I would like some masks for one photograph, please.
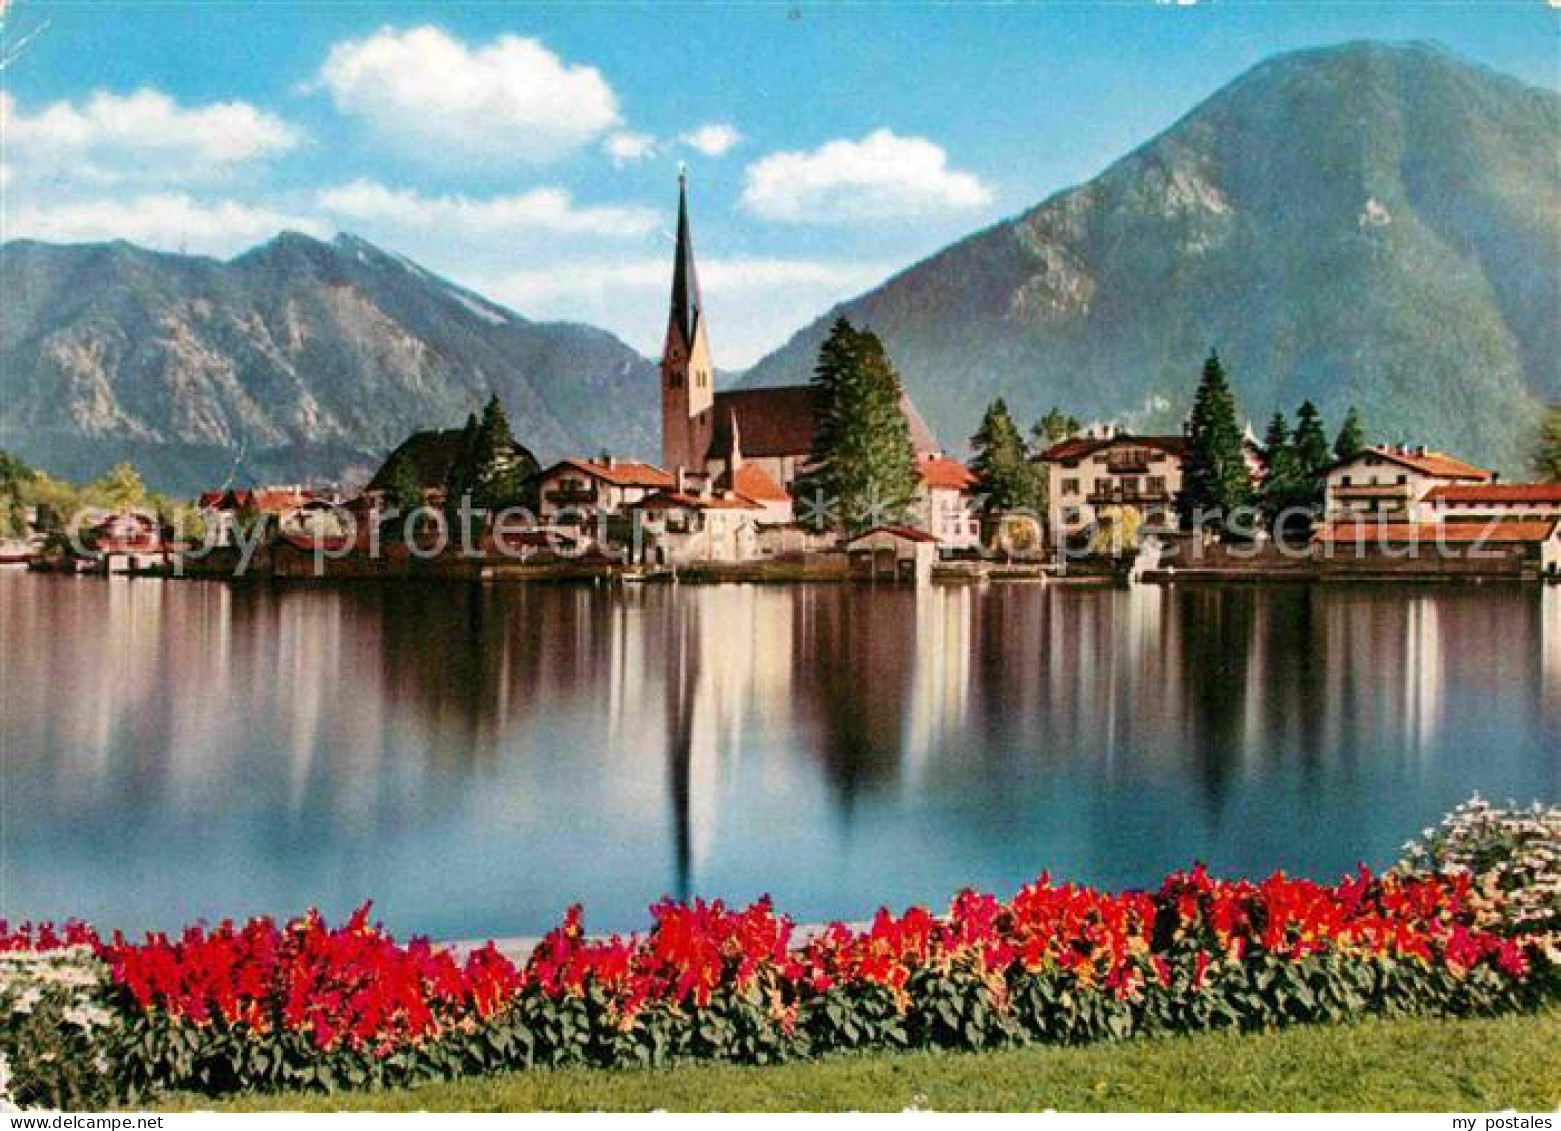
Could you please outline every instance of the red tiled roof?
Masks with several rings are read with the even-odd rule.
[[[1490,483],[1442,485],[1435,487],[1426,495],[1427,501],[1443,503],[1544,503],[1561,504],[1561,483]]]
[[[758,464],[744,462],[734,475],[729,473],[722,476],[722,485],[745,497],[758,501],[790,501],[790,494]]]
[[[1418,451],[1378,446],[1368,448],[1348,459],[1335,462],[1326,470],[1331,470],[1354,462],[1366,456],[1375,456],[1430,476],[1479,481],[1488,481],[1493,477],[1493,473],[1443,453],[1428,451],[1421,455]]]
[[[1355,520],[1340,520],[1326,524],[1315,531],[1314,540],[1325,542],[1370,542],[1407,544],[1439,541],[1444,544],[1510,544],[1543,542],[1553,534],[1561,520],[1553,519],[1530,520],[1510,519],[1404,523],[1379,523]]]
[[[944,456],[924,455],[918,459],[917,472],[923,484],[930,488],[937,488],[961,491],[966,490],[976,482],[976,476],[963,464],[956,460]]]
[[[925,542],[936,543],[940,540],[934,535],[916,528],[900,525],[881,525],[865,531],[849,540],[848,545],[866,538],[875,534],[884,533],[913,542]]]
[[[768,388],[731,390],[717,393],[710,411],[714,414],[711,453],[721,459],[731,450],[731,424],[734,413],[737,419],[740,448],[745,456],[775,458],[789,456],[804,456],[811,452],[816,425],[815,388],[809,384]],[[939,445],[908,395],[902,395],[901,408],[907,420],[913,447],[918,453],[937,451]]]
[[[1187,439],[1179,435],[1136,435],[1125,433],[1119,433],[1110,437],[1074,437],[1060,442],[1043,451],[1041,458],[1049,462],[1059,462],[1076,460],[1106,448],[1119,445],[1130,447],[1150,447],[1178,457],[1185,455],[1187,447]]]
[[[223,491],[209,491],[201,494],[197,503],[201,509],[216,510],[240,510],[252,506],[262,513],[280,513],[301,505],[318,497],[317,493],[306,488],[290,487],[274,488],[234,489]]]
[[[537,479],[544,479],[564,468],[571,468],[589,476],[619,487],[667,488],[674,486],[676,481],[672,474],[652,465],[637,462],[615,461],[610,466],[600,461],[570,458],[563,460],[539,474]]]
[[[720,495],[705,496],[686,492],[668,491],[659,491],[633,505],[641,509],[670,509],[679,508],[699,510],[704,509],[739,509],[748,510],[761,509],[759,504],[753,500],[739,495],[724,496]]]

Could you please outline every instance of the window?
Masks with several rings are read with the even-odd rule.
[[[1080,508],[1071,506],[1062,508],[1062,520],[1065,525],[1074,525],[1080,521]]]
[[[1343,487],[1350,487],[1352,483],[1351,476],[1347,475],[1343,475],[1339,484]]]
[[[1166,482],[1164,476],[1149,476],[1147,479],[1147,490],[1149,494],[1154,495],[1163,494],[1166,490]]]
[[[1408,478],[1406,474],[1399,474],[1396,479],[1396,483],[1399,485],[1406,485],[1408,481]]]
[[[1079,493],[1080,489],[1080,483],[1078,478],[1067,478],[1062,481],[1061,490],[1064,495],[1075,495]]]

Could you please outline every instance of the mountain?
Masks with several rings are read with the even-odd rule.
[[[990,397],[1001,394],[1027,420],[1056,404],[1083,418],[1122,418],[1141,427],[1176,427],[1185,413],[1203,356],[1216,346],[1230,369],[1243,409],[1260,430],[1269,413],[1312,397],[1335,427],[1349,404],[1359,404],[1374,438],[1426,442],[1511,471],[1521,468],[1523,444],[1541,402],[1561,400],[1561,96],[1467,63],[1429,44],[1355,43],[1274,57],[1220,90],[1160,135],[1083,184],[937,253],[810,325],[744,375],[745,385],[806,381],[819,344],[837,313],[880,333],[925,416],[939,423],[944,444],[962,448]]]
[[[656,446],[656,369],[613,335],[585,325],[533,322],[356,237],[343,235],[328,243],[290,232],[228,261],[151,252],[125,243],[62,246],[17,240],[0,246],[0,446],[55,474],[81,478],[97,475],[119,459],[132,459],[154,487],[186,493],[225,481],[291,481],[301,478],[366,478],[381,457],[416,429],[454,427],[497,391],[519,439],[541,457],[606,449],[629,456],[648,456]]]

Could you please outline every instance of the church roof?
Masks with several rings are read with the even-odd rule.
[[[758,464],[744,462],[734,474],[729,470],[722,476],[719,485],[747,498],[762,502],[783,502],[791,500],[788,492]]]
[[[966,490],[976,483],[977,477],[963,463],[945,456],[933,454],[919,456],[917,467],[918,476],[923,484],[930,489]]]
[[[686,176],[679,175],[679,208],[673,281],[671,299],[671,321],[680,330],[685,348],[692,346],[696,326],[702,314],[702,302],[698,281],[687,208]]]
[[[767,457],[804,456],[811,451],[816,425],[815,401],[816,391],[811,384],[768,388],[731,390],[714,394],[712,454],[721,459],[730,451],[732,419],[736,416],[741,453],[746,457]],[[901,407],[909,426],[912,445],[918,454],[938,451],[937,442],[908,395],[902,394]]]

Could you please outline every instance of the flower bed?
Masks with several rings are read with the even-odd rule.
[[[1330,886],[1276,875],[1260,882],[1219,880],[1198,868],[1172,875],[1154,892],[1109,893],[1041,878],[1008,900],[967,890],[945,913],[881,911],[864,930],[834,924],[801,946],[793,942],[793,924],[765,899],[737,910],[718,901],[658,904],[645,935],[591,939],[576,907],[520,967],[489,945],[462,960],[422,939],[399,945],[362,910],[334,928],[315,911],[282,926],[265,919],[142,939],[101,938],[84,927],[0,930],[0,952],[33,960],[52,954],[76,962],[96,989],[94,1025],[56,1026],[71,1036],[48,1062],[18,1040],[46,1041],[34,1020],[42,1010],[55,1023],[82,1004],[18,1008],[0,985],[0,1027],[22,1100],[133,1098],[164,1087],[203,1090],[322,1088],[404,1082],[540,1064],[649,1065],[693,1057],[763,1063],[848,1049],[985,1048],[1023,1042],[1078,1042],[1224,1027],[1249,1028],[1377,1014],[1484,1014],[1520,1008],[1557,996],[1558,966],[1552,936],[1502,929],[1471,872],[1357,875]],[[98,1072],[79,1072],[83,1057],[95,1060]]]

